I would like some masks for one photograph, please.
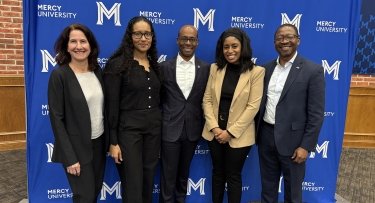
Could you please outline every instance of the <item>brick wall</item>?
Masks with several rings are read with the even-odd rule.
[[[22,16],[22,0],[0,0],[0,75],[11,74],[22,75],[24,70],[23,65],[23,34],[22,25],[23,21]],[[353,74],[351,84],[352,87],[367,86],[375,87],[375,76],[365,75]]]
[[[22,25],[23,27],[22,8],[22,0],[0,0],[0,74],[4,74],[21,75],[24,73],[23,48],[23,32]]]
[[[351,80],[351,87],[375,87],[375,75],[367,75],[357,74],[353,74]]]

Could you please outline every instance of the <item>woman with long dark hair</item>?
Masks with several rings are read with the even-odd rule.
[[[159,107],[160,99],[160,87],[161,85],[157,60],[156,38],[152,24],[146,17],[138,16],[130,20],[127,27],[120,46],[110,58],[104,70],[104,78],[105,88],[108,93],[106,104],[108,115],[108,122],[110,138],[110,154],[113,158],[117,166],[123,187],[123,202],[130,203],[152,203],[153,180],[155,169],[158,162],[161,138],[161,111]]]
[[[242,191],[242,169],[251,147],[255,142],[255,129],[254,118],[258,111],[262,95],[265,69],[252,63],[252,51],[249,38],[243,30],[236,28],[230,28],[223,32],[218,40],[216,48],[216,62],[211,65],[210,74],[203,99],[203,107],[206,121],[202,136],[208,141],[213,166],[212,171],[212,203],[222,203],[226,184],[227,184],[228,203],[240,203]]]

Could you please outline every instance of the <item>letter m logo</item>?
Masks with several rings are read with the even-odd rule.
[[[116,199],[121,199],[121,183],[122,182],[118,181],[111,187],[109,187],[104,181],[101,191],[100,200],[106,200],[106,194],[109,193],[109,195],[112,195],[114,192],[116,196]]]
[[[299,34],[300,21],[301,21],[302,14],[297,14],[291,21],[290,19],[286,13],[281,13],[282,20],[281,18],[281,24],[292,24],[297,27],[298,31]]]
[[[213,27],[214,21],[214,17],[215,9],[210,9],[206,15],[204,16],[199,9],[200,8],[193,8],[194,12],[194,25],[198,30],[199,28],[199,21],[200,23],[201,21],[204,26],[208,21],[208,30],[210,31],[214,31],[214,25]]]
[[[167,56],[168,55],[160,55],[158,59],[158,63],[160,63],[166,60]]]
[[[43,65],[41,73],[42,72],[48,72],[49,68],[48,69],[48,64],[51,63],[54,67],[57,64],[54,57],[53,58],[47,50],[40,50],[42,55],[42,61]]]
[[[191,195],[191,189],[193,188],[194,191],[198,190],[199,187],[200,191],[199,189],[200,192],[200,195],[205,195],[205,190],[204,192],[205,184],[205,179],[207,178],[202,178],[196,183],[195,183],[189,178],[188,180],[187,195]]]
[[[51,162],[53,150],[54,149],[54,145],[51,143],[46,143],[47,150],[48,154],[47,153],[48,156],[47,163],[51,163],[52,161]]]
[[[114,22],[115,26],[121,26],[120,17],[120,9],[121,3],[115,3],[110,10],[107,9],[105,5],[101,2],[96,2],[97,6],[97,14],[98,16],[96,25],[103,25],[103,15],[105,15],[109,20],[113,15],[114,17]]]
[[[341,62],[342,61],[336,61],[331,67],[328,63],[327,60],[322,60],[322,65],[324,68],[324,73],[326,73],[331,74],[333,71],[333,80],[339,80],[338,74],[339,76],[339,70]]]
[[[318,143],[316,147],[316,152],[319,153],[323,152],[322,154],[322,158],[328,158],[327,153],[328,151],[329,141],[324,141],[322,145],[319,146]],[[317,154],[315,152],[311,152],[310,156],[308,157],[313,158],[315,158],[315,154]]]

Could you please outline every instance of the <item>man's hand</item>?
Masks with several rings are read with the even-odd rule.
[[[291,158],[294,162],[298,163],[302,163],[306,161],[308,155],[308,151],[302,148],[303,147],[298,147],[294,152],[292,157]]]

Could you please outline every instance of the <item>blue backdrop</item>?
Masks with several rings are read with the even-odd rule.
[[[326,102],[325,119],[315,153],[311,153],[307,165],[307,174],[302,186],[304,202],[335,202],[334,198],[339,161],[341,152],[348,94],[358,33],[361,0],[298,0],[287,0],[279,1],[269,0],[193,1],[165,0],[161,1],[131,0],[124,1],[116,0],[95,1],[89,0],[72,1],[33,0],[23,2],[24,16],[25,70],[27,110],[27,153],[28,197],[30,203],[42,203],[52,200],[60,202],[70,202],[72,195],[61,165],[50,162],[53,148],[53,136],[48,118],[47,83],[51,70],[55,68],[53,44],[64,27],[75,22],[83,23],[93,30],[100,45],[99,63],[103,67],[111,54],[118,46],[126,27],[128,20],[134,16],[142,15],[147,17],[154,23],[159,53],[159,61],[163,61],[176,55],[177,51],[176,39],[179,26],[186,24],[194,24],[199,30],[199,43],[197,55],[209,62],[213,62],[216,42],[221,32],[230,27],[240,27],[249,34],[254,52],[254,59],[257,64],[263,64],[278,56],[273,47],[274,30],[282,23],[291,23],[297,26],[301,35],[301,44],[298,52],[322,65],[325,69],[326,87]],[[196,150],[188,186],[188,203],[206,203],[211,201],[211,161],[206,143],[202,141]],[[257,152],[255,146],[249,154],[243,172],[243,203],[260,199],[260,180]],[[112,160],[108,157],[105,180],[99,202],[121,202],[120,183]],[[155,178],[154,191],[155,203],[159,192],[159,174]],[[280,183],[280,199],[283,195],[282,177]]]
[[[375,75],[375,3],[371,0],[362,0],[362,9],[360,17],[360,31],[355,56],[355,61],[353,69],[353,73],[368,74]]]

